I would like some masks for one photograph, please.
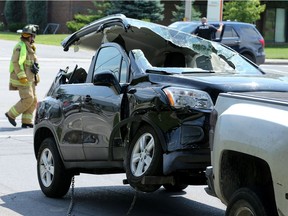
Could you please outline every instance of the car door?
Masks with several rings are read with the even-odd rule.
[[[56,93],[55,97],[59,104],[59,110],[62,114],[62,120],[59,125],[59,123],[54,123],[59,126],[57,131],[59,135],[59,144],[64,160],[77,161],[81,160],[85,160],[85,156],[84,154],[82,142],[83,138],[82,125],[81,110],[81,105],[82,97],[81,88],[77,88],[77,85],[67,84],[62,84],[58,89]],[[56,111],[53,112],[56,113]]]
[[[83,134],[83,147],[86,159],[87,160],[108,160],[109,156],[109,142],[111,133],[114,126],[120,121],[122,94],[112,86],[102,85],[94,85],[91,79],[91,83],[87,84],[83,101],[82,108]],[[109,71],[113,73],[115,77],[120,83],[121,79],[125,83],[127,78],[126,76],[128,68],[128,63],[122,59],[124,54],[119,45],[112,46],[108,45],[100,48],[96,56],[96,60],[93,69],[93,77],[97,74]]]
[[[225,23],[225,28],[223,30],[223,35],[221,40],[219,41],[222,43],[230,47],[236,51],[239,52],[240,48],[240,44],[241,40],[235,29],[234,29],[232,25],[226,24]]]

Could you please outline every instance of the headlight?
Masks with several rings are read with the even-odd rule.
[[[196,109],[202,109],[211,111],[213,108],[213,103],[208,93],[199,90],[183,88],[173,87],[170,87],[163,89],[168,99],[171,106],[176,108],[187,107],[193,108]]]

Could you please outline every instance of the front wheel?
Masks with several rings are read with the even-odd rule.
[[[137,190],[145,192],[151,192],[155,191],[160,188],[161,185],[147,184],[142,184],[142,179],[146,176],[157,176],[162,175],[162,164],[163,158],[162,148],[156,133],[150,126],[144,126],[138,130],[129,147],[127,157],[126,174],[128,181],[131,186]]]
[[[225,216],[270,216],[267,211],[263,203],[263,197],[259,194],[252,190],[247,188],[241,188],[234,193],[228,204]]]
[[[55,141],[51,138],[46,138],[41,144],[38,154],[37,159],[37,171],[38,181],[42,191],[47,197],[58,198],[64,196],[68,192],[71,182],[72,177],[65,169],[60,158],[56,145]]]
[[[188,185],[186,184],[179,184],[177,183],[173,185],[171,184],[164,184],[163,187],[169,192],[180,192],[184,190],[184,189],[188,187]]]

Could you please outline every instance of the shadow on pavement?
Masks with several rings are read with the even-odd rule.
[[[146,193],[136,192],[129,186],[104,186],[102,187],[85,187],[75,188],[74,195],[74,203],[71,215],[84,216],[100,215],[103,216],[123,216],[127,215],[134,216],[185,216],[189,215],[198,216],[205,216],[209,215],[220,216],[224,216],[224,211],[205,204],[188,199],[182,196],[187,192],[176,193],[168,192],[162,188],[153,193]],[[40,191],[31,191],[11,194],[0,197],[0,212],[2,216],[3,207],[10,213],[3,214],[11,216],[19,214],[25,216],[60,216],[67,215],[68,210],[71,203],[71,189],[68,194],[61,199],[54,199],[48,198]]]

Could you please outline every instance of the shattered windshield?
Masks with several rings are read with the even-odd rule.
[[[173,49],[168,50],[164,53],[167,59],[169,54],[173,54],[170,61],[170,65],[165,65],[165,59],[162,65],[158,62],[154,64],[148,62],[146,53],[141,54],[141,50],[135,51],[139,64],[147,70],[165,71],[169,73],[209,72],[218,73],[228,73],[252,75],[259,74],[263,74],[256,65],[250,63],[244,59],[236,52],[219,44],[219,43],[206,40],[192,35],[188,33],[186,33],[157,24],[133,19],[128,19],[131,26],[136,27],[139,29],[143,29],[147,28],[163,38],[166,41],[170,42],[179,49],[171,50]],[[173,65],[171,62],[178,58],[177,64]],[[182,59],[186,60],[181,64],[179,63]],[[182,57],[180,58],[180,53]],[[178,69],[175,68],[182,68]]]

